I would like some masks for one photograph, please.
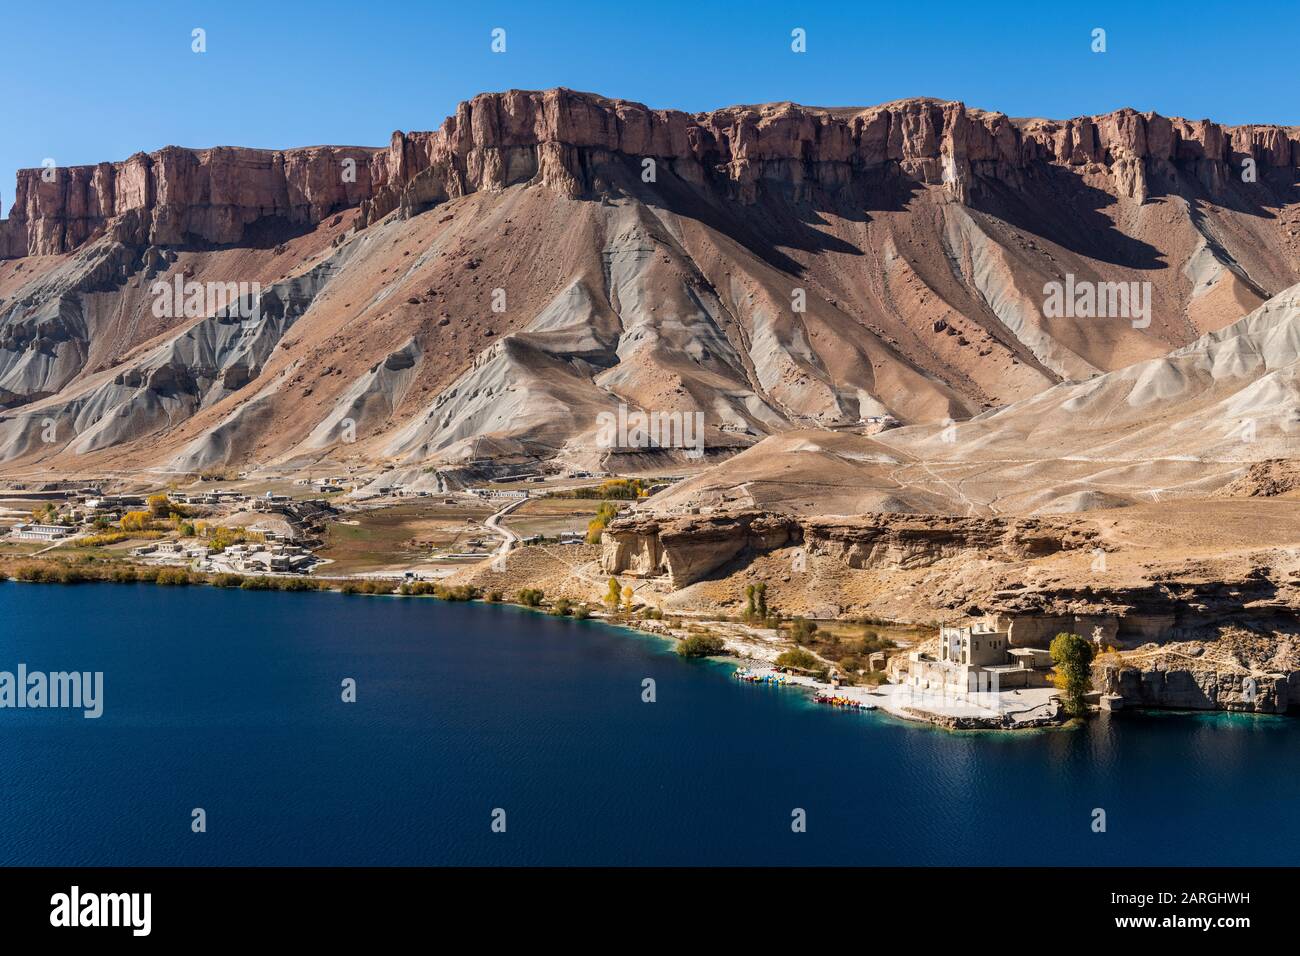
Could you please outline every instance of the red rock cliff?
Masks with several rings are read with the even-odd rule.
[[[665,163],[678,177],[697,183],[718,176],[731,183],[735,198],[746,202],[760,181],[778,182],[800,194],[810,187],[833,190],[850,182],[855,172],[892,163],[922,182],[947,184],[963,202],[980,177],[1009,178],[1033,163],[1102,168],[1113,176],[1116,193],[1145,199],[1147,172],[1154,163],[1185,166],[1211,190],[1222,186],[1231,169],[1250,156],[1261,167],[1300,167],[1300,130],[1274,126],[1225,127],[1207,120],[1191,121],[1126,110],[1067,120],[1016,119],[947,102],[916,98],[864,109],[817,109],[787,103],[733,107],[695,115],[561,89],[482,94],[460,105],[436,132],[394,133],[387,150],[329,146],[276,151],[230,148],[193,150],[170,147],[121,162],[59,169],[52,182],[43,181],[40,170],[22,170],[10,220],[0,223],[0,257],[69,252],[125,215],[123,239],[173,245],[195,237],[213,243],[238,243],[246,226],[268,215],[311,225],[339,209],[359,206],[363,226],[400,207],[415,208],[481,189],[534,180],[575,197],[597,185],[592,169],[615,154]],[[356,160],[355,182],[347,182],[341,172],[347,159]]]
[[[52,169],[25,169],[18,172],[16,198],[9,219],[0,223],[0,257],[65,253],[103,233],[115,220],[125,240],[156,245],[180,244],[195,239],[217,244],[239,242],[246,226],[264,217],[277,216],[294,223],[315,223],[337,209],[355,206],[371,194],[370,163],[376,149],[326,146],[277,151],[227,147],[199,150],[168,147],[150,154],[139,153],[122,162]],[[355,161],[355,182],[343,175],[345,159]]]

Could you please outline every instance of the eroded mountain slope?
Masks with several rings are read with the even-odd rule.
[[[563,90],[485,94],[466,103],[434,133],[395,134],[388,148],[322,147],[286,151],[166,149],[110,165],[20,174],[18,201],[1,228],[0,320],[0,459],[9,474],[188,472],[230,467],[299,471],[321,463],[392,464],[413,474],[531,467],[547,461],[591,467],[700,467],[761,440],[849,450],[821,455],[819,481],[831,487],[873,457],[892,458],[853,503],[879,508],[997,507],[963,475],[913,481],[934,450],[919,438],[868,440],[837,432],[886,415],[906,424],[976,419],[958,434],[978,434],[989,410],[1162,355],[1226,326],[1300,278],[1299,136],[1291,128],[1218,126],[1126,111],[1066,121],[1019,120],[932,100],[910,100],[857,111],[774,104],[691,115]],[[706,455],[604,448],[596,439],[598,415],[618,407],[703,416]],[[1148,321],[1047,316],[1043,286],[1070,280],[1148,284]],[[211,314],[168,319],[157,315],[155,282],[258,283],[258,322]],[[1258,386],[1181,427],[1286,401],[1291,380],[1269,365]],[[1146,438],[1128,425],[1109,454],[1137,454]],[[1009,431],[968,444],[1025,441]]]

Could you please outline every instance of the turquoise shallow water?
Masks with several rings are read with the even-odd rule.
[[[593,623],[552,618],[511,607],[426,600],[122,585],[49,586],[0,583],[0,669],[104,671],[105,711],[97,721],[71,711],[0,709],[0,864],[860,864],[1300,864],[1300,720],[1218,715],[1117,715],[1077,729],[1019,734],[953,734],[884,717],[819,708],[798,691],[728,681],[731,665],[681,661],[664,642]],[[357,680],[357,703],[340,701],[340,681]],[[207,810],[207,833],[189,830],[194,807]],[[793,809],[806,811],[807,832],[791,832]],[[1092,832],[1093,808],[1106,810],[1106,833]],[[655,679],[657,702],[642,702],[642,680]],[[496,808],[505,810],[506,833],[490,829]]]

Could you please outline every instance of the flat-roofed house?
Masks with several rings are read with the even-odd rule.
[[[11,536],[22,540],[51,541],[59,539],[66,536],[70,533],[70,529],[62,525],[34,523],[28,524],[16,524],[11,531]]]
[[[1032,675],[1051,665],[1050,652],[1034,648],[1013,648],[1010,644],[1010,622],[998,614],[974,619],[967,624],[941,626],[937,656],[915,650],[891,664],[892,679],[926,690],[969,693],[1029,686]]]

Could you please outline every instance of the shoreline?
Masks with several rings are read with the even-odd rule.
[[[731,677],[740,671],[763,676],[781,674],[783,686],[796,687],[809,695],[835,695],[914,726],[927,725],[950,732],[1022,731],[1065,728],[1079,719],[1065,717],[1051,688],[1001,692],[994,701],[987,694],[974,694],[980,701],[912,690],[908,685],[892,684],[836,686],[809,676],[785,672],[763,657],[738,652],[708,656],[709,662],[734,667]],[[527,605],[503,595],[497,600],[448,589],[448,593],[436,594],[429,590],[402,593],[400,581],[387,580],[378,588],[374,579],[350,577],[322,578],[284,574],[248,575],[196,572],[180,567],[120,564],[105,575],[83,575],[65,562],[27,559],[26,564],[58,565],[76,572],[71,578],[49,577],[26,578],[9,574],[7,568],[0,564],[0,583],[37,584],[151,584],[157,586],[207,586],[227,590],[302,592],[326,591],[357,597],[429,598],[450,603],[482,603],[579,621],[591,621],[641,636],[653,637],[677,646],[683,638],[670,626],[656,619],[615,620],[602,608],[586,615],[556,614],[548,607]],[[1166,715],[1225,715],[1291,717],[1294,712],[1270,713],[1213,708],[1161,708],[1125,703],[1125,711]],[[184,572],[184,580],[167,580],[159,571]],[[128,578],[110,572],[126,569],[135,572]],[[754,645],[742,645],[746,651],[754,651]]]

